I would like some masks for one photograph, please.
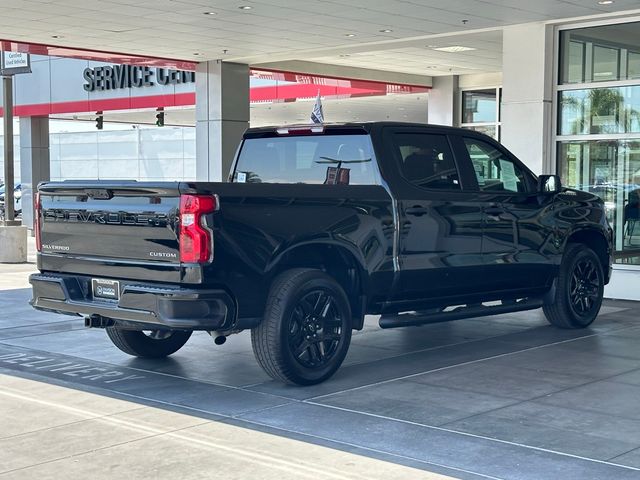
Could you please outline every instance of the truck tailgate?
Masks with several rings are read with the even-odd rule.
[[[51,271],[133,279],[150,279],[167,282],[199,283],[197,274],[180,264],[178,229],[178,218],[180,199],[179,183],[106,182],[100,181],[66,182],[48,183],[40,187],[40,207],[41,253],[38,259],[38,268],[42,271]]]

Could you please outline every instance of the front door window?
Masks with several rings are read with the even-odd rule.
[[[471,159],[476,176],[479,190],[494,193],[526,193],[528,190],[526,175],[523,169],[512,160],[499,150],[488,143],[475,138],[465,138],[464,143]]]

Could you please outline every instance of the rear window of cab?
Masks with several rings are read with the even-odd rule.
[[[274,183],[297,184],[354,185],[380,185],[380,177],[369,134],[354,135],[333,135],[329,134],[313,135],[291,135],[263,138],[249,138],[244,140],[238,159],[232,180],[236,183]]]

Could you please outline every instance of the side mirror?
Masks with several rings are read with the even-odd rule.
[[[540,175],[538,178],[538,193],[542,194],[553,193],[557,193],[561,191],[562,187],[560,177],[557,175]]]

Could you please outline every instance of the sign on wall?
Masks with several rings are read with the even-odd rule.
[[[112,66],[103,66],[92,68],[86,68],[83,72],[83,76],[85,83],[83,86],[84,90],[89,92],[98,91],[104,91],[136,87],[147,87],[155,85],[175,85],[185,83],[191,83],[195,82],[195,72],[175,70],[160,68],[151,68],[147,66],[123,65],[114,65]]]
[[[24,53],[7,51],[3,51],[1,56],[0,71],[0,75],[11,75],[25,73],[31,73],[30,56],[28,53]]]

